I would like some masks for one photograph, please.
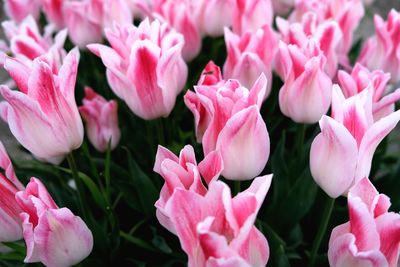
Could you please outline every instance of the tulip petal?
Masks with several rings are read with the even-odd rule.
[[[34,237],[37,244],[37,249],[41,251],[40,258],[43,263],[48,266],[70,266],[79,262],[90,254],[93,246],[93,237],[90,231],[80,217],[74,216],[69,209],[65,208],[59,209],[51,209],[46,211],[40,218],[39,223],[35,229]]]
[[[389,263],[389,267],[396,267],[398,263],[399,256],[400,242],[400,215],[392,212],[386,213],[380,216],[376,219],[376,223],[377,227],[380,237],[380,244],[381,242],[380,250],[385,256]]]
[[[364,136],[361,142],[359,149],[359,156],[357,164],[357,168],[355,176],[356,182],[365,177],[368,177],[370,172],[373,155],[376,149],[379,144],[395,127],[400,119],[400,111],[396,111],[374,123],[367,131]]]
[[[264,168],[267,162],[269,155],[269,137],[265,123],[260,114],[257,106],[252,106],[237,113],[230,118],[220,133],[217,140],[216,149],[220,151],[224,164],[224,169],[222,173],[225,178],[236,180],[244,180],[251,179],[258,175]]]
[[[320,121],[321,132],[314,140],[311,146],[310,155],[310,165],[311,173],[316,183],[332,198],[336,198],[347,191],[353,182],[358,154],[357,145],[354,139],[345,127],[330,117],[323,116]]]

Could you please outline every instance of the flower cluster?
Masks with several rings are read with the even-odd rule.
[[[360,46],[361,50],[353,49],[356,29],[372,1],[349,0],[4,0],[4,9],[10,20],[2,23],[6,40],[0,40],[0,65],[11,79],[0,87],[0,117],[7,125],[18,143],[33,156],[26,161],[10,156],[0,141],[0,258],[22,259],[21,249],[27,263],[40,262],[49,267],[73,266],[86,259],[92,265],[113,265],[144,264],[145,259],[157,266],[168,256],[174,258],[166,267],[182,261],[182,255],[175,256],[171,248],[178,238],[189,267],[258,267],[294,263],[302,266],[308,261],[310,266],[323,265],[319,247],[330,226],[329,221],[331,212],[339,214],[335,224],[346,221],[332,229],[325,259],[332,266],[398,266],[400,250],[400,215],[389,211],[391,194],[378,194],[392,187],[394,166],[399,159],[383,158],[387,148],[379,146],[400,121],[400,110],[395,110],[400,91],[394,87],[400,80],[400,16],[397,10],[391,10],[386,21],[378,15],[374,17],[375,33]],[[317,185],[330,199],[312,248],[308,235],[314,226],[318,204]],[[347,197],[348,217],[342,218],[344,208],[334,200]],[[124,254],[132,248],[141,252],[134,256]],[[381,173],[376,170],[383,166],[388,169]]]

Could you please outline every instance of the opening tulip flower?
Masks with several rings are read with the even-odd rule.
[[[254,225],[257,214],[270,187],[272,174],[255,178],[249,188],[232,198],[229,187],[221,181],[212,181],[206,194],[203,196],[191,191],[184,190],[177,188],[170,199],[170,218],[175,228],[183,250],[188,254],[188,267],[223,266],[235,266],[258,267],[266,266],[269,256],[269,248],[267,240],[263,235]]]
[[[45,60],[38,58],[34,60],[32,66],[29,66],[16,59],[11,58],[7,58],[5,62],[5,68],[16,83],[20,91],[12,90],[5,86],[0,86],[0,92],[6,101],[0,102],[0,114],[4,121],[8,123],[11,131],[17,140],[37,158],[55,164],[60,163],[66,154],[79,147],[83,140],[83,126],[75,100],[74,92],[79,58],[79,50],[73,49],[65,58],[62,67],[54,74],[53,69]]]
[[[268,160],[270,148],[268,131],[259,111],[266,93],[267,79],[263,73],[257,80],[250,90],[242,86],[239,81],[233,79],[219,82],[213,85],[198,85],[194,87],[195,93],[188,91],[185,96],[185,102],[187,107],[191,110],[194,115],[196,124],[196,132],[202,136],[201,141],[205,156],[216,150],[220,152],[223,160],[224,167],[222,174],[225,178],[233,180],[247,180],[256,177],[264,168]]]
[[[330,237],[328,255],[330,267],[355,266],[394,267],[398,266],[400,239],[400,214],[388,211],[390,204],[390,199],[386,196],[378,193],[372,184],[367,178],[363,178],[350,190],[348,196],[349,222],[338,226],[334,228]]]
[[[272,72],[273,62],[277,48],[277,36],[276,34],[269,25],[265,25],[253,33],[249,31],[240,36],[233,33],[227,28],[225,28],[225,41],[227,49],[227,57],[223,69],[225,78],[231,78],[238,79],[243,86],[249,89],[263,72],[266,76],[268,81],[267,91],[265,95],[266,99],[270,93],[272,84]]]
[[[336,76],[338,67],[339,59],[338,49],[339,45],[342,41],[342,33],[336,21],[326,21],[319,23],[317,19],[317,13],[309,12],[303,15],[300,22],[293,22],[291,23],[283,18],[277,17],[276,22],[278,28],[281,35],[281,39],[286,43],[296,45],[299,47],[308,42],[309,39],[313,39],[316,42],[326,58],[326,62],[324,70],[328,74],[330,78],[334,78]]]
[[[140,23],[138,27],[131,25],[115,25],[114,30],[106,29],[106,35],[112,47],[99,44],[92,44],[87,47],[102,60],[107,69],[106,73],[109,85],[116,95],[123,99],[134,113],[138,116],[146,120],[162,117],[167,117],[173,109],[175,102],[177,96],[183,88],[187,77],[187,67],[181,55],[182,48],[184,43],[182,36],[169,28],[168,24],[165,23],[161,24],[157,19],[151,23],[146,19]]]
[[[25,190],[17,193],[15,197],[22,210],[20,216],[22,220],[23,234],[27,248],[25,263],[40,262],[49,267],[68,267],[77,264],[89,255],[92,250],[93,244],[93,237],[91,232],[81,218],[75,215],[67,208],[58,208],[54,201],[43,184],[36,177],[31,179]]]
[[[375,122],[374,123],[372,111],[372,93],[371,88],[365,90],[358,94],[347,99],[345,99],[339,85],[333,85],[332,110],[332,117],[324,116],[319,121],[321,132],[314,140],[311,146],[310,155],[310,165],[311,173],[315,181],[330,197],[334,198],[347,193],[351,186],[358,182],[361,179],[369,176],[373,155],[378,145],[383,139],[396,125],[400,119],[400,110],[392,113]]]
[[[115,100],[108,101],[98,94],[90,87],[85,87],[85,97],[83,100],[83,106],[79,107],[79,110],[86,124],[86,131],[90,142],[98,151],[102,152],[106,151],[109,143],[111,140],[110,147],[111,151],[118,145],[121,135],[118,125],[118,106]]]
[[[371,37],[364,43],[358,61],[364,65],[371,69],[380,69],[391,74],[391,82],[396,83],[400,81],[400,41],[399,43],[400,35],[400,13],[393,9],[389,12],[387,21],[384,21],[379,15],[375,15],[374,19],[375,27],[375,35]]]
[[[207,184],[218,178],[223,168],[222,158],[219,153],[215,152],[208,154],[203,161],[197,164],[193,148],[187,144],[180,152],[179,158],[167,149],[161,146],[158,147],[154,168],[154,171],[162,176],[165,181],[165,183],[160,193],[160,197],[154,205],[157,209],[156,214],[160,224],[173,233],[177,234],[174,226],[170,219],[169,208],[171,197],[177,188],[194,192],[200,195],[206,195],[207,189],[202,181],[202,176]]]
[[[372,102],[373,100],[372,107],[374,122],[386,116],[393,112],[395,108],[395,102],[400,99],[400,89],[397,90],[384,96],[385,90],[387,89],[387,85],[390,79],[390,74],[379,70],[370,71],[359,63],[357,63],[350,74],[342,70],[338,71],[338,80],[344,96],[348,98],[355,95],[368,88],[373,91]]]

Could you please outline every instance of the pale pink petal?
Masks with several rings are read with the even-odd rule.
[[[365,177],[369,176],[373,155],[376,149],[379,144],[395,127],[400,119],[400,111],[396,111],[374,123],[367,131],[364,136],[361,142],[359,149],[359,156],[357,164],[357,168],[355,176],[355,182]]]
[[[267,162],[269,155],[269,135],[264,121],[259,113],[257,106],[252,106],[237,113],[230,118],[220,133],[217,140],[216,149],[220,151],[224,164],[224,169],[221,174],[226,178],[236,180],[244,180],[251,179],[258,175],[264,168]]]
[[[321,132],[314,140],[311,146],[310,155],[310,167],[312,176],[316,182],[330,197],[335,198],[347,192],[354,180],[358,154],[357,145],[355,140],[344,126],[333,119],[324,115],[320,121]]]

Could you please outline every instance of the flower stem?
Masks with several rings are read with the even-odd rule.
[[[324,211],[322,215],[322,219],[319,227],[318,232],[314,240],[311,252],[310,259],[308,266],[309,267],[314,267],[316,260],[319,248],[326,231],[333,209],[335,201],[335,199],[328,197],[327,201],[326,202]]]
[[[304,145],[305,134],[307,125],[306,124],[302,124],[300,125],[299,126],[299,136],[297,146],[297,152],[300,157],[302,154],[303,149]]]
[[[234,181],[234,189],[235,195],[239,194],[241,191],[241,181]]]
[[[79,177],[79,174],[77,166],[72,152],[66,156],[69,165],[71,169],[72,175],[74,179],[77,189],[78,193],[78,197],[79,207],[84,218],[87,218],[86,210],[84,206],[85,201],[84,200],[85,196],[83,191],[83,187],[81,181]]]

